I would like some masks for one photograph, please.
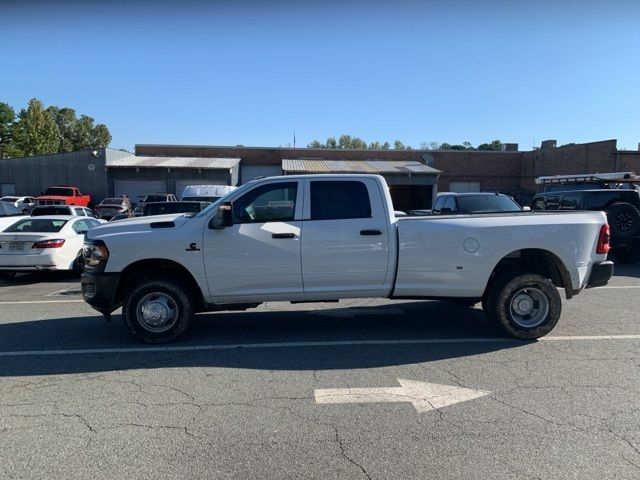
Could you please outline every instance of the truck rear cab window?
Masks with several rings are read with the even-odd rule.
[[[298,182],[284,182],[264,185],[251,190],[237,200],[233,204],[233,211],[234,223],[238,224],[247,223],[281,222],[294,220]]]
[[[372,211],[368,191],[366,186],[363,182],[357,181],[310,181],[310,198],[311,220],[330,220],[339,219],[370,218]]]
[[[446,210],[446,213],[456,213],[459,211],[458,210],[456,202],[456,198],[453,196],[448,196],[444,204],[443,209]]]
[[[439,197],[438,197],[433,207],[432,212],[435,213],[440,213],[440,211],[443,207],[445,203],[447,197],[441,196]]]

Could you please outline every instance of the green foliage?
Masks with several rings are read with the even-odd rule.
[[[21,110],[18,121],[13,128],[13,141],[23,156],[28,156],[57,152],[60,144],[60,132],[54,120],[51,116],[44,108],[43,104],[37,98],[31,98],[26,109]]]
[[[472,151],[502,151],[502,144],[500,140],[495,140],[490,143],[484,143],[475,148],[473,146],[470,142],[466,141],[461,144],[454,144],[444,143],[440,144],[437,142],[421,142],[421,148],[427,150],[446,150],[463,151],[467,150]]]
[[[86,115],[82,115],[78,119],[74,109],[66,107],[49,106],[46,110],[40,101],[34,98],[30,100],[27,109],[22,109],[16,122],[14,110],[8,104],[0,103],[0,158],[15,157],[33,155],[74,151],[107,147],[113,138],[105,124],[94,125],[94,119]]]
[[[363,150],[387,150],[391,148],[389,142],[382,143],[377,141],[368,144],[360,138],[342,134],[336,142],[335,137],[329,137],[324,144],[318,140],[314,140],[306,146],[309,148],[322,149],[340,149]],[[394,148],[397,149],[410,150],[411,146],[406,146],[397,139],[394,143]]]
[[[13,128],[16,121],[16,115],[14,109],[6,103],[0,103],[0,159],[9,157],[18,152],[13,142]]]

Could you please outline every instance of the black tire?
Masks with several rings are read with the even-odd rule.
[[[625,264],[632,264],[640,261],[640,242],[636,242],[632,245],[627,245],[619,247],[614,248],[611,252],[612,256],[620,263]]]
[[[186,290],[181,285],[170,280],[162,279],[145,279],[134,285],[131,290],[126,296],[122,311],[124,321],[133,335],[145,343],[153,344],[168,343],[174,340],[184,333],[192,319],[193,313],[190,298]],[[150,318],[145,320],[141,310],[146,306]]]
[[[548,279],[536,274],[510,274],[502,277],[494,282],[490,287],[483,305],[485,309],[485,314],[490,323],[498,327],[509,336],[520,339],[536,339],[549,333],[555,326],[559,320],[562,308],[561,298],[555,285]]]
[[[75,260],[74,261],[73,265],[72,270],[74,274],[81,275],[84,271],[84,264],[83,251],[81,250],[77,255]]]
[[[611,231],[611,236],[613,241],[620,240],[628,240],[640,234],[640,211],[632,204],[619,202],[611,205],[607,208],[606,214]]]
[[[14,271],[0,271],[0,279],[2,279],[7,280],[12,279],[16,276],[16,272]]]

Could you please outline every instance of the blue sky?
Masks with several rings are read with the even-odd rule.
[[[34,95],[48,105],[69,106],[109,126],[113,136],[112,147],[132,149],[136,143],[272,146],[291,144],[295,129],[298,146],[346,133],[371,141],[400,140],[417,148],[424,141],[477,144],[495,139],[518,143],[523,151],[545,139],[557,139],[559,144],[617,138],[619,148],[637,149],[640,136],[640,4],[632,0],[584,1],[347,1],[159,1],[4,1],[0,6],[0,100],[20,109]]]

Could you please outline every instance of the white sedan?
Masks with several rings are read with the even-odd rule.
[[[0,233],[0,272],[32,271],[39,270],[69,270],[82,271],[83,265],[82,250],[86,232],[102,223],[95,219],[87,217],[69,216],[42,216],[40,217],[24,217]]]

